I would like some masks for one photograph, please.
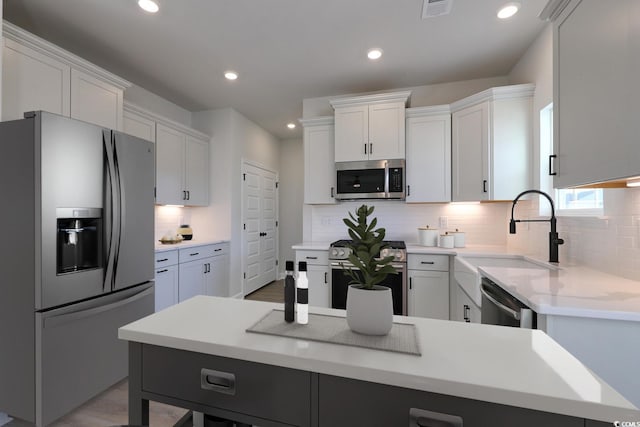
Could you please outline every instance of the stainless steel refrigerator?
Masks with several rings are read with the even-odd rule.
[[[44,426],[57,419],[126,376],[128,359],[126,343],[117,340],[117,328],[152,313],[154,308],[154,148],[151,142],[86,123],[44,112],[26,113],[24,119],[0,123],[0,235],[3,239],[0,243],[0,412]]]

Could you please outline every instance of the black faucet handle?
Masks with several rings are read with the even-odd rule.
[[[509,225],[509,233],[512,234],[516,234],[516,223],[514,219],[511,219]]]
[[[557,245],[561,245],[565,243],[564,241],[565,240],[561,238],[557,238],[556,237],[555,242]]]

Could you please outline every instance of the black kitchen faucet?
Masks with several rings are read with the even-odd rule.
[[[510,234],[516,234],[516,222],[550,222],[551,229],[549,233],[549,262],[558,262],[558,246],[564,243],[564,240],[559,238],[556,229],[557,220],[556,220],[554,204],[552,199],[547,193],[537,190],[528,190],[521,193],[513,200],[509,230]],[[514,220],[514,210],[517,202],[524,194],[534,193],[542,195],[549,201],[551,208],[551,219],[520,220]]]

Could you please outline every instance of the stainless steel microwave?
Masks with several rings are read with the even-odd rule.
[[[341,200],[370,199],[390,199],[405,200],[405,160],[400,159],[392,160],[341,162],[336,162],[337,184],[336,199]]]

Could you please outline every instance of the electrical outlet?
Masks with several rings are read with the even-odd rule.
[[[448,217],[446,216],[440,216],[439,219],[439,227],[442,229],[444,229],[448,227]]]

